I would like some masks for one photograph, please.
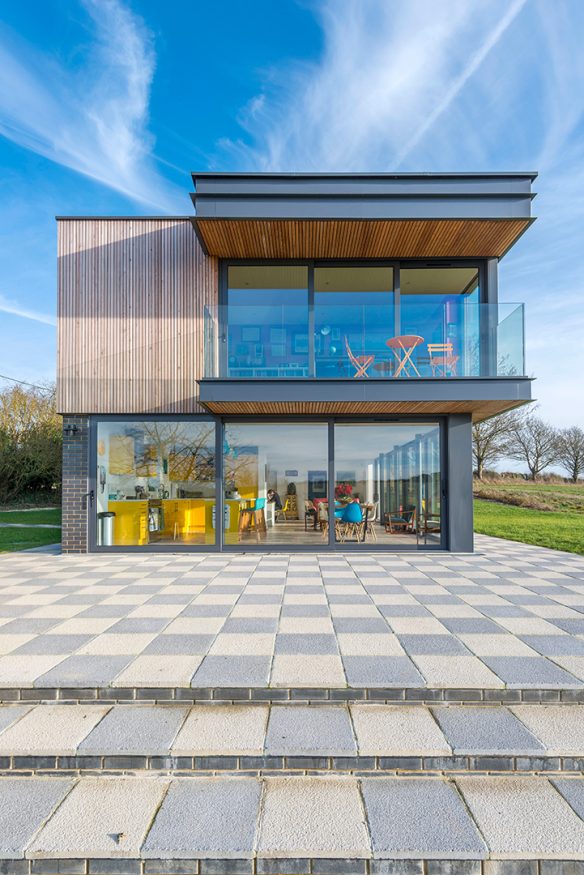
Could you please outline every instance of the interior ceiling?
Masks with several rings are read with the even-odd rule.
[[[393,268],[381,266],[355,266],[331,267],[315,267],[314,276],[314,287],[316,293],[337,292],[386,292],[393,290]],[[400,274],[400,285],[402,294],[453,294],[468,293],[478,286],[478,271],[476,267],[444,268],[438,266],[423,268],[403,268]],[[306,289],[308,285],[308,268],[301,265],[280,266],[274,265],[229,266],[229,287],[233,289],[267,290],[282,289]]]
[[[314,282],[315,292],[385,292],[393,290],[393,269],[389,267],[376,267],[372,266],[348,267],[316,267],[314,273]]]
[[[230,266],[228,270],[228,282],[229,288],[238,289],[243,289],[247,288],[260,290],[287,289],[308,289],[308,267],[300,265],[279,266],[275,265],[246,265],[244,266]]]
[[[400,294],[450,294],[471,293],[478,285],[478,271],[476,267],[445,268],[437,267],[405,269],[400,270]]]

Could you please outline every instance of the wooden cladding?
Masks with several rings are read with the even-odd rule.
[[[119,220],[103,219],[67,219],[58,222],[58,410],[63,413],[192,413],[204,411],[197,399],[197,380],[204,376],[203,334],[206,307],[213,313],[217,303],[217,259],[205,256],[188,219],[128,219]]]
[[[210,255],[227,258],[295,259],[300,258],[348,259],[386,258],[501,257],[529,225],[530,219],[499,219],[473,220],[469,219],[377,220],[264,220],[195,218],[194,221],[201,239]]]
[[[480,421],[494,415],[524,404],[524,401],[482,400],[484,401],[437,401],[402,402],[390,401],[326,402],[312,402],[284,401],[280,402],[242,401],[219,401],[209,402],[205,405],[209,411],[217,415],[256,416],[278,416],[299,415],[322,416],[327,415],[352,416],[382,414],[407,415],[430,415],[464,413],[471,413],[474,421]]]

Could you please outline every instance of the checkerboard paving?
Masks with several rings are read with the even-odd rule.
[[[343,554],[94,554],[70,556],[35,553],[0,555],[0,688],[177,687],[208,688],[350,688],[584,689],[584,557],[478,536],[476,554],[355,552]]]
[[[538,868],[519,865],[522,860],[584,860],[584,782],[582,778],[552,779],[530,776],[463,776],[450,781],[441,778],[271,777],[261,779],[224,776],[178,778],[86,777],[75,780],[68,778],[0,778],[0,863],[2,871],[14,873],[135,873],[155,875],[174,873],[231,873],[263,875],[280,872],[379,875],[391,872],[420,872],[425,859],[428,871],[440,875],[455,872],[481,873],[481,866],[456,864],[452,861],[516,861],[507,868],[498,863],[482,872],[538,872]],[[581,865],[540,870],[544,872],[581,872]]]

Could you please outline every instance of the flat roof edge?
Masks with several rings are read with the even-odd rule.
[[[330,172],[324,173],[312,172],[231,172],[190,171],[191,177],[218,178],[352,178],[364,178],[405,179],[410,178],[414,179],[443,178],[498,178],[521,177],[535,179],[538,175],[538,171],[510,171],[498,172],[492,171],[478,172],[405,172],[401,173],[383,172]]]
[[[170,221],[189,221],[196,216],[192,215],[169,216],[167,215],[72,215],[55,215],[55,221],[95,220],[112,221],[129,221],[133,220],[142,221],[159,221],[163,220]]]

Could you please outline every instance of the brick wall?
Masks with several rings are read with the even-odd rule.
[[[85,496],[88,490],[89,456],[88,452],[89,440],[89,420],[87,416],[65,415],[63,419],[63,472],[62,495],[62,549],[64,553],[85,553],[88,548],[88,512],[89,504]],[[67,427],[77,426],[77,433],[67,432]]]

